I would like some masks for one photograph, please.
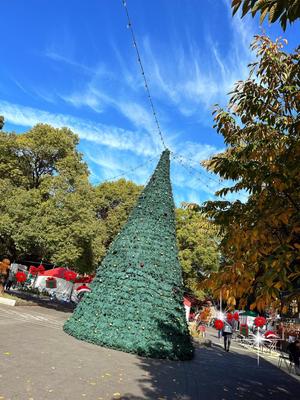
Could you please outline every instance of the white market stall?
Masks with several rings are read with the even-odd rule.
[[[37,275],[35,280],[33,284],[33,287],[38,289],[41,292],[46,291],[50,294],[54,292],[57,299],[60,300],[69,301],[73,288],[73,283],[68,277],[71,271],[75,280],[77,274],[73,271],[67,269],[60,267],[53,269],[44,271],[44,272]]]

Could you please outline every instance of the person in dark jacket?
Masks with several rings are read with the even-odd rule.
[[[225,320],[224,322],[224,326],[222,330],[222,334],[224,338],[224,347],[225,351],[229,352],[230,344],[231,344],[231,340],[233,332],[233,330],[232,326],[230,322]]]
[[[9,271],[8,276],[5,283],[5,288],[6,290],[10,290],[12,285],[15,283],[15,274],[11,267],[10,267]]]
[[[300,375],[300,368],[299,364],[300,354],[300,342],[299,340],[295,340],[295,341],[289,344],[287,348],[288,354],[289,352],[290,361],[292,361],[295,365],[295,367],[297,375]]]

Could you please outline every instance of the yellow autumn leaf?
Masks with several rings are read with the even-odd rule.
[[[230,296],[227,301],[228,304],[231,305],[236,305],[236,301],[234,297],[235,296]]]

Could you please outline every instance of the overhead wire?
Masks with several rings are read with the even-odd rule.
[[[96,181],[95,184],[100,184],[108,182],[125,176],[147,165],[158,158],[161,155],[159,154],[149,159],[145,162],[136,166],[121,173],[115,176],[110,177],[97,183]]]
[[[141,57],[138,47],[136,37],[134,32],[132,23],[128,9],[127,4],[125,0],[121,0],[124,7],[127,19],[127,26],[130,30],[134,48],[135,48],[138,62],[140,67],[141,72],[144,82],[145,87],[152,112],[159,136],[163,146],[165,149],[167,148],[165,142],[161,129],[158,118],[156,110],[154,106],[154,103],[151,95],[148,81],[146,76]]]
[[[201,174],[203,174],[203,171],[199,170],[192,165],[193,163],[194,165],[195,161],[179,153],[172,152],[175,157],[176,158],[182,162],[182,164],[185,164],[194,171],[200,175]],[[216,180],[210,176],[206,176],[205,178],[215,183],[220,184],[224,180],[222,179]]]
[[[189,174],[196,180],[198,181],[208,189],[210,194],[211,194],[215,197],[217,197],[215,193],[216,190],[208,185],[200,176],[196,177],[194,173],[192,173],[192,170],[195,170],[196,172],[200,172],[190,166],[185,165],[183,161],[174,153],[171,153],[171,155],[175,161],[177,161],[182,167],[186,169]],[[213,182],[217,183],[219,182],[215,181]]]
[[[137,58],[138,63],[140,68],[148,98],[159,137],[165,150],[167,148],[165,142],[156,111],[152,98],[148,81],[145,72],[139,49],[137,43],[136,36],[133,27],[132,21],[129,12],[126,0],[121,0],[124,7],[127,20],[127,26],[130,31],[133,44],[136,52]],[[174,160],[177,160],[183,167],[187,169],[189,173],[193,170],[195,172],[200,176],[202,172],[193,167],[192,164],[194,161],[182,155],[177,153],[172,152]],[[138,169],[141,166],[138,166],[133,169],[111,178],[109,179],[112,180],[125,175],[129,173],[134,170]],[[205,178],[215,183],[220,184],[221,180],[217,181],[211,177],[207,176]],[[209,189],[212,190],[207,184],[206,182],[199,178],[196,178]],[[105,182],[109,180],[103,181]],[[150,162],[151,160],[147,161]]]

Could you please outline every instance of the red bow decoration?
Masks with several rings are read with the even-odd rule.
[[[265,325],[266,323],[266,319],[264,317],[260,316],[259,316],[255,318],[254,323],[257,327],[261,327]]]
[[[24,282],[27,280],[27,276],[24,272],[20,271],[18,271],[15,275],[17,282],[23,283]]]
[[[34,266],[30,266],[29,271],[30,274],[33,275],[37,275],[38,273],[38,268]]]
[[[43,273],[45,270],[45,268],[41,263],[37,268],[38,273]]]
[[[232,313],[227,313],[227,319],[228,321],[232,321],[233,317]]]
[[[233,315],[233,319],[237,321],[239,320],[239,313],[237,312],[236,311]]]
[[[216,321],[215,319],[214,325],[217,330],[222,330],[222,329],[224,326],[224,322],[221,320],[217,319]]]

